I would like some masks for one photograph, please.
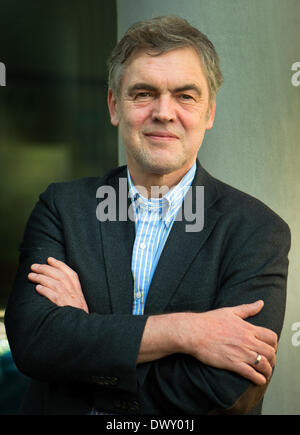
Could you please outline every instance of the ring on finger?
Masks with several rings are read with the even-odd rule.
[[[255,366],[257,366],[261,360],[262,356],[258,353],[257,354],[256,359],[254,363]]]

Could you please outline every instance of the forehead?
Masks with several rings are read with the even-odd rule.
[[[144,82],[157,86],[155,87],[173,86],[177,87],[186,85],[188,83],[193,83],[197,84],[203,88],[207,88],[207,81],[202,63],[198,54],[192,47],[185,47],[168,51],[158,55],[151,55],[141,50],[132,55],[123,71],[122,89],[126,88],[134,84],[134,82]]]

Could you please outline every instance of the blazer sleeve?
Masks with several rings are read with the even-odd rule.
[[[29,219],[21,246],[19,264],[12,292],[11,292],[5,314],[6,331],[14,361],[21,372],[34,379],[47,382],[63,380],[65,382],[74,381],[94,383],[98,385],[107,385],[116,390],[120,389],[134,392],[137,388],[136,363],[139,347],[147,316],[116,315],[92,313],[88,315],[82,310],[67,306],[59,307],[36,292],[34,284],[27,277],[32,263],[46,263],[47,257],[52,256],[66,262],[64,234],[59,213],[56,209],[54,200],[55,184],[51,184],[40,197]]]
[[[143,392],[145,406],[153,413],[188,414],[246,414],[261,401],[268,385],[258,386],[233,372],[219,369],[205,365],[189,355],[177,354],[140,366],[140,387]],[[220,285],[214,305],[212,309],[254,302],[259,299],[264,299],[264,307],[259,314],[246,320],[254,324],[268,328],[280,335],[283,324],[285,310],[288,263],[288,254],[290,247],[290,231],[286,223],[276,215],[271,214],[258,225],[253,225],[253,231],[248,230],[244,237],[240,239],[240,244],[223,265],[220,271]]]

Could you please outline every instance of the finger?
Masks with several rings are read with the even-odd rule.
[[[48,257],[47,260],[48,264],[54,267],[55,267],[63,272],[67,273],[68,275],[72,277],[76,274],[77,275],[75,271],[66,264],[63,262],[52,257]]]
[[[273,346],[270,345],[262,340],[256,337],[258,336],[253,335],[247,342],[246,344],[249,350],[262,355],[266,358],[271,366],[272,367],[274,367],[276,362],[276,352]],[[255,333],[257,329],[257,327],[253,326],[254,330]]]
[[[260,312],[263,307],[264,303],[262,300],[260,300],[250,304],[244,304],[233,307],[233,313],[237,315],[243,319],[253,316]]]
[[[243,362],[234,367],[234,371],[241,375],[243,377],[249,380],[255,384],[258,385],[264,385],[268,382],[265,376],[256,370],[250,365],[248,364]]]
[[[57,296],[57,293],[55,292],[51,289],[45,286],[39,284],[36,286],[36,290],[41,296],[45,297],[56,305],[59,305],[59,300]]]
[[[269,329],[262,327],[254,327],[256,328],[255,333],[255,337],[259,340],[271,346],[277,351],[278,343],[278,338],[277,334],[273,331]]]
[[[61,287],[59,283],[59,281],[47,276],[40,274],[33,273],[29,273],[28,276],[29,280],[35,283],[41,284],[41,285],[51,289],[57,293],[57,292],[61,291]]]
[[[268,361],[272,368],[275,366],[276,362],[276,353],[274,347],[271,346],[261,341],[257,340],[255,345],[253,346],[253,350],[258,353],[264,356]]]
[[[64,278],[65,276],[65,274],[60,270],[52,266],[47,265],[43,264],[32,264],[31,266],[31,270],[35,273],[41,274],[55,279],[60,280]]]
[[[274,350],[274,349],[271,348],[271,350],[267,350],[264,348],[260,351],[258,348],[257,353],[258,353],[264,357],[264,358],[269,364],[272,370],[275,366],[276,362],[276,354]]]
[[[252,352],[252,354],[250,364],[254,369],[262,374],[267,380],[271,378],[272,372],[272,368],[269,362],[265,356],[258,353]]]
[[[53,267],[58,270],[63,274],[62,276],[62,280],[63,278],[65,283],[65,277],[67,277],[69,282],[69,286],[72,287],[73,291],[75,291],[79,294],[81,295],[82,293],[81,285],[79,279],[78,274],[71,268],[63,262],[52,257],[48,257],[47,261],[51,266],[49,267]]]

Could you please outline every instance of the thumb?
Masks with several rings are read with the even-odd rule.
[[[234,307],[234,314],[235,314],[243,319],[253,316],[260,312],[264,305],[264,304],[263,300],[259,300],[255,302],[250,304],[244,304]]]

